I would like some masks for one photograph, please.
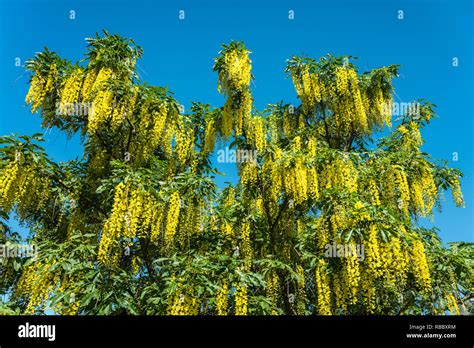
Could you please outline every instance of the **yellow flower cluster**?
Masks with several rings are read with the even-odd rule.
[[[332,289],[333,289],[335,309],[336,309],[340,310],[344,312],[347,310],[347,303],[345,295],[346,289],[345,291],[346,287],[343,277],[343,273],[339,272],[335,272],[334,274],[333,272],[333,281],[332,285],[333,285]]]
[[[277,189],[280,189],[282,181],[284,186],[284,190],[287,195],[291,196],[296,204],[303,204],[308,198],[317,199],[319,198],[319,192],[318,175],[316,169],[306,167],[303,161],[303,157],[300,156],[296,158],[294,166],[290,167],[287,163],[281,171],[275,168],[272,169],[272,185],[276,195],[278,196]],[[279,177],[280,172],[283,172],[283,181]]]
[[[337,67],[335,71],[336,79],[336,90],[339,94],[344,96],[348,94],[349,90],[349,69],[344,67]]]
[[[292,188],[288,188],[288,192],[292,192],[296,204],[301,204],[307,200],[307,194],[308,188],[307,186],[308,182],[306,168],[303,163],[303,159],[301,157],[296,160],[295,165],[293,169],[293,184]]]
[[[191,296],[187,294],[183,293],[183,287],[178,285],[178,288],[174,295],[170,298],[171,302],[168,308],[168,315],[178,316],[183,315],[181,316],[197,315],[199,314],[200,304],[197,298]]]
[[[157,211],[157,204],[151,194],[139,188],[133,188],[127,187],[122,181],[115,187],[114,203],[110,217],[106,221],[103,227],[98,253],[98,261],[102,264],[111,267],[115,267],[120,256],[117,252],[117,247],[121,238],[133,238],[146,235],[151,228],[153,237],[156,232],[151,227],[156,225]]]
[[[315,168],[307,168],[307,177],[308,183],[307,181],[308,194],[309,198],[310,198],[314,200],[318,200],[319,196],[319,191],[318,176],[317,172]]]
[[[319,250],[323,250],[329,240],[329,236],[327,224],[324,218],[324,216],[320,216],[316,221],[316,243]]]
[[[206,122],[205,134],[204,139],[204,144],[203,151],[206,153],[212,152],[214,149],[216,137],[216,129],[215,120],[213,119],[208,119]]]
[[[239,316],[247,315],[248,313],[248,302],[247,287],[244,285],[239,285],[235,286],[235,315],[241,315]]]
[[[372,90],[370,94],[364,94],[363,97],[367,110],[370,110],[369,114],[371,122],[380,129],[385,124],[390,127],[391,126],[392,108],[392,104],[393,102],[391,97],[386,98],[380,86],[379,86],[374,90]]]
[[[234,48],[223,52],[223,59],[222,64],[219,68],[218,79],[218,91],[227,95],[227,100],[224,106],[221,124],[221,135],[225,138],[231,135],[233,125],[236,135],[240,135],[246,121],[250,115],[252,106],[252,98],[250,93],[251,69],[251,61],[249,58],[249,50]]]
[[[360,271],[359,264],[357,256],[355,243],[351,242],[349,245],[351,251],[350,255],[346,255],[344,265],[344,273],[346,281],[348,299],[350,304],[357,304],[357,295],[359,287],[360,279]]]
[[[460,311],[455,298],[451,293],[447,293],[449,294],[446,294],[447,306],[449,311],[451,315],[460,315]]]
[[[120,126],[127,116],[131,116],[132,114],[138,98],[139,86],[134,86],[132,95],[124,97],[120,102],[115,104],[112,112],[111,123],[112,129],[115,130]]]
[[[175,146],[174,151],[176,155],[176,158],[179,164],[183,165],[189,157],[193,149],[194,145],[194,129],[186,129],[183,127],[178,127],[176,133],[176,142]]]
[[[275,309],[278,307],[278,303],[280,298],[280,280],[276,272],[272,272],[269,276],[267,280],[267,296],[271,299],[273,307],[271,311],[272,316],[273,315],[277,315],[280,313]]]
[[[324,88],[320,80],[318,75],[310,72],[307,66],[304,66],[299,74],[297,73],[293,74],[293,83],[295,87],[298,97],[302,102],[304,109],[307,111],[313,110],[315,106],[322,98],[322,92]]]
[[[91,111],[90,109],[88,120],[88,132],[92,134],[97,132],[100,128],[112,114],[112,109],[113,105],[114,97],[113,93],[107,90],[100,90],[97,94],[93,101]]]
[[[236,136],[241,135],[242,131],[247,124],[251,116],[252,107],[253,99],[249,88],[245,89],[239,96],[239,100],[237,105],[237,109],[235,111],[235,118],[234,122],[235,134]],[[236,107],[234,103],[234,109]]]
[[[317,142],[315,138],[313,137],[309,137],[307,145],[308,154],[310,157],[310,159],[315,157],[317,153]]]
[[[164,210],[162,206],[157,206],[154,210],[152,219],[153,223],[152,224],[150,238],[153,243],[156,243],[163,229],[162,225],[165,218]]]
[[[250,228],[251,230],[250,222],[246,221],[242,224],[241,237],[241,248],[243,255],[245,259],[245,266],[248,271],[250,269],[252,260],[253,254],[252,246],[250,238]]]
[[[357,77],[357,73],[352,69],[348,69],[349,90],[351,95],[353,99],[354,125],[356,129],[362,132],[368,130],[368,124],[367,115],[363,103],[361,93],[359,86]]]
[[[401,285],[405,284],[407,277],[409,256],[406,250],[402,246],[400,239],[396,237],[392,237],[388,243],[384,243],[380,245],[380,249],[381,255],[380,259],[382,264],[382,274],[383,278],[387,284],[392,285],[398,284]],[[400,226],[401,231],[405,229]]]
[[[264,121],[262,117],[257,116],[253,117],[249,121],[247,138],[250,144],[254,146],[259,153],[260,153],[265,149],[266,145],[266,132],[264,126]]]
[[[377,235],[377,230],[375,224],[371,224],[368,237],[366,248],[366,261],[367,269],[370,274],[373,278],[378,278],[381,274],[381,266],[382,266],[380,258],[380,253],[378,240]]]
[[[295,310],[297,315],[303,315],[305,314],[306,306],[306,288],[305,275],[304,270],[302,266],[298,264],[296,267],[296,272],[298,276],[297,283],[296,306]]]
[[[16,197],[16,192],[18,189],[18,177],[21,176],[19,163],[17,161],[11,162],[2,170],[2,176],[0,179],[0,205],[2,209],[6,212],[10,211],[15,201]]]
[[[414,211],[423,216],[430,214],[436,201],[438,190],[435,184],[434,179],[430,170],[423,170],[420,178],[416,178],[412,183],[411,188],[411,201]]]
[[[424,246],[423,242],[420,240],[415,240],[412,247],[411,252],[412,269],[415,280],[417,284],[421,290],[427,292],[431,291],[431,278],[428,263]]]
[[[317,303],[318,313],[322,315],[332,315],[331,308],[331,294],[328,277],[326,271],[327,264],[323,259],[319,259],[315,274],[316,287],[317,291]]]
[[[464,200],[460,185],[459,178],[457,177],[451,182],[451,186],[452,196],[454,201],[456,205],[456,206],[460,207],[464,206]]]
[[[77,102],[79,98],[79,94],[81,90],[81,88],[83,77],[83,71],[81,68],[77,68],[67,77],[63,83],[62,89],[60,93],[60,97],[61,109],[68,104]]]
[[[344,207],[340,204],[335,204],[331,213],[329,220],[331,223],[332,232],[332,236],[333,236],[338,232],[344,230],[349,227],[352,222],[348,215],[348,213]]]
[[[123,232],[125,220],[125,216],[127,213],[127,209],[128,191],[124,183],[120,182],[115,188],[114,201],[112,212],[110,216],[105,223],[102,232],[97,258],[100,263],[112,267],[116,266],[117,258],[112,256],[114,256],[113,252],[116,247]]]
[[[221,284],[216,297],[216,314],[219,315],[227,315],[228,313],[228,294],[229,290],[228,288],[227,281],[224,280]]]
[[[379,192],[375,180],[370,180],[368,186],[368,192],[370,193],[371,199],[373,205],[377,206],[381,205]]]
[[[352,129],[362,132],[368,131],[368,119],[366,110],[366,106],[364,102],[365,98],[362,94],[359,84],[357,74],[354,69],[346,67],[338,67],[335,71],[335,83],[331,83],[324,88],[323,92],[325,99],[329,100],[334,112],[335,124],[343,133],[347,133]]]
[[[20,219],[35,211],[40,211],[44,206],[51,195],[51,182],[47,176],[39,175],[39,169],[32,165],[21,164],[20,161],[14,161],[7,164],[0,172],[2,175],[0,179],[0,209],[7,213],[16,205],[16,213]]]
[[[181,201],[180,196],[178,192],[172,192],[169,203],[167,216],[166,220],[165,235],[164,234],[166,248],[168,249],[172,247],[174,239],[174,236],[176,233],[178,225],[181,206]]]
[[[77,315],[78,310],[80,306],[80,301],[75,298],[75,294],[80,294],[83,290],[77,287],[77,283],[79,280],[78,276],[72,276],[65,274],[59,279],[60,285],[57,290],[58,293],[67,293],[72,295],[67,302],[65,297],[61,302],[57,303],[54,308],[55,312],[61,315]]]
[[[220,133],[222,137],[226,139],[227,138],[232,134],[233,118],[234,113],[233,108],[232,99],[228,98],[224,105],[222,112],[221,122],[220,123]]]
[[[231,224],[227,222],[223,222],[221,227],[221,231],[227,240],[232,241],[233,239],[234,234],[233,229]]]
[[[126,228],[124,231],[124,237],[129,238],[133,238],[137,236],[142,236],[146,233],[145,229],[151,226],[153,214],[156,204],[150,193],[138,188],[131,189],[131,191],[128,203],[128,208],[125,217]]]
[[[25,99],[26,103],[31,105],[31,111],[32,113],[36,112],[43,103],[49,93],[53,90],[58,74],[57,66],[53,63],[47,76],[45,77],[42,76],[37,72],[33,75],[30,83],[30,87],[28,91]]]
[[[395,184],[395,190],[398,191],[398,207],[408,216],[408,211],[410,199],[410,192],[407,178],[405,172],[401,166],[396,165],[392,165],[391,170],[393,181],[391,185]]]
[[[83,101],[90,101],[90,99],[95,81],[97,76],[97,72],[94,70],[88,70],[84,79],[81,92]]]
[[[377,306],[376,289],[373,283],[373,278],[367,269],[362,270],[361,283],[361,292],[363,296],[363,301],[365,305],[365,308],[368,314],[372,314],[376,313]]]
[[[270,192],[270,196],[273,201],[277,202],[282,192],[282,170],[280,166],[276,163],[281,157],[282,151],[278,147],[275,151],[274,159],[269,161],[265,163],[265,169],[268,169],[269,173]]]
[[[50,262],[36,262],[26,267],[23,271],[19,281],[15,290],[15,296],[20,296],[27,299],[27,305],[25,310],[25,314],[34,314],[36,310],[44,308],[45,304],[49,297],[51,291],[59,281],[59,274],[50,270],[50,268],[57,262],[54,260]]]
[[[107,81],[112,77],[112,70],[107,68],[104,68],[100,69],[91,87],[91,93],[104,89],[106,86]]]
[[[243,187],[251,186],[255,185],[258,181],[258,172],[256,162],[255,164],[252,160],[251,162],[247,162],[243,163],[240,167],[240,177],[241,183]]]
[[[341,188],[350,193],[357,192],[358,188],[358,174],[356,169],[350,159],[346,159],[336,158],[333,162],[325,166],[323,170],[322,177],[325,178],[325,188],[329,189],[334,187],[335,188]]]
[[[46,95],[46,91],[44,88],[45,81],[42,77],[38,75],[34,75],[31,80],[29,89],[25,100],[27,104],[31,104],[31,111],[32,113],[36,112],[43,102]]]
[[[250,85],[251,75],[251,61],[249,58],[249,51],[233,49],[227,51],[224,56],[223,66],[221,68],[219,72],[219,82],[218,87],[220,92],[223,92],[229,95],[234,91],[243,91]]]

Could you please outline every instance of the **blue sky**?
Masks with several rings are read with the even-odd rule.
[[[253,70],[256,80],[252,91],[259,110],[267,104],[283,100],[289,103],[298,103],[291,82],[284,74],[285,61],[292,56],[304,54],[316,58],[328,54],[358,56],[357,64],[364,70],[390,64],[401,64],[400,77],[394,82],[399,101],[407,102],[422,97],[437,105],[437,117],[423,133],[426,143],[422,149],[435,157],[447,159],[450,165],[461,169],[466,174],[462,182],[466,203],[466,209],[455,208],[447,192],[442,214],[436,213],[433,221],[425,221],[427,225],[436,225],[445,241],[467,240],[473,242],[474,221],[472,210],[474,199],[473,172],[474,156],[472,136],[473,128],[473,47],[472,1],[447,0],[429,1],[414,0],[406,1],[363,0],[359,1],[304,1],[300,0],[270,1],[227,0],[129,1],[55,0],[47,1],[2,0],[0,4],[0,116],[0,134],[18,133],[29,134],[41,131],[39,116],[30,114],[24,102],[27,89],[27,77],[22,67],[15,67],[15,58],[20,58],[22,63],[46,46],[73,61],[83,58],[86,44],[85,39],[104,29],[133,39],[144,48],[145,54],[138,66],[142,79],[153,85],[169,86],[179,101],[188,108],[193,100],[220,106],[224,100],[217,92],[217,76],[212,71],[212,63],[222,43],[241,39],[252,52]],[[67,140],[57,129],[47,131],[45,147],[55,160],[64,161],[81,155],[81,147],[77,139]],[[231,165],[223,165],[218,168],[228,173],[227,178],[218,178],[218,184],[236,179]],[[459,58],[459,67],[452,67],[453,56]],[[452,152],[459,152],[459,161],[452,161]],[[185,20],[178,19],[179,10],[185,10]],[[294,20],[287,18],[290,10],[294,10]],[[70,10],[75,10],[75,20],[69,18]],[[397,18],[399,9],[403,11],[403,21]]]

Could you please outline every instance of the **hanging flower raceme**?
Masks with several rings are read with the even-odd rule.
[[[353,122],[355,129],[361,132],[366,132],[368,129],[368,123],[366,111],[364,108],[363,102],[356,71],[353,69],[348,69],[349,90],[353,100],[353,105],[352,109],[354,113],[354,118]]]
[[[275,272],[271,272],[268,278],[267,283],[267,296],[271,299],[273,307],[271,311],[272,316],[273,315],[277,315],[280,313],[275,309],[278,308],[280,296],[280,279],[277,273]]]
[[[229,291],[227,283],[228,282],[224,280],[220,285],[219,290],[218,290],[215,302],[216,304],[216,314],[219,315],[227,315],[228,313],[228,305]]]
[[[415,212],[422,216],[426,216],[430,214],[432,210],[437,199],[438,189],[435,184],[433,176],[430,169],[424,168],[423,167],[420,177],[413,179],[411,187],[411,201],[413,208]]]
[[[25,314],[34,314],[38,310],[43,310],[47,304],[51,292],[59,282],[60,280],[59,268],[55,268],[55,271],[51,271],[52,266],[56,264],[56,260],[46,261],[41,261],[35,262],[24,268],[22,274],[13,294],[14,297],[21,297],[27,299],[27,305],[25,310]]]
[[[248,162],[242,163],[240,167],[240,180],[243,187],[245,187],[252,186],[256,184],[258,180],[258,174],[257,165],[254,161],[250,161]]]
[[[378,206],[381,204],[380,199],[379,188],[378,190],[377,184],[375,180],[370,180],[368,186],[368,192],[370,195],[370,199],[373,205]]]
[[[306,310],[306,288],[305,273],[303,268],[301,265],[297,265],[295,271],[298,276],[296,283],[296,304],[295,311],[297,315],[304,315]]]
[[[315,274],[316,287],[317,291],[317,302],[318,314],[325,315],[332,315],[331,306],[331,292],[328,278],[326,269],[327,265],[324,259],[319,259]]]
[[[322,84],[317,73],[312,73],[308,66],[304,65],[299,71],[295,70],[292,75],[293,83],[297,93],[298,97],[302,102],[303,106],[306,111],[310,111],[313,110],[316,104],[321,101],[324,88]]]
[[[200,301],[194,296],[192,296],[190,289],[187,287],[185,287],[182,282],[179,282],[175,291],[173,295],[169,297],[168,311],[168,315],[199,315]]]
[[[105,266],[115,267],[120,258],[119,249],[120,240],[123,238],[130,239],[147,235],[151,232],[152,239],[156,238],[156,231],[157,221],[162,217],[156,212],[160,211],[157,202],[149,192],[137,187],[126,186],[122,181],[115,187],[114,202],[111,214],[104,224],[98,252],[98,261]]]
[[[240,135],[245,125],[246,121],[250,116],[252,105],[252,98],[250,93],[251,71],[251,61],[249,57],[249,51],[240,43],[233,42],[228,46],[224,46],[224,49],[220,52],[221,56],[216,59],[214,70],[218,72],[218,90],[227,96],[227,100],[224,106],[221,123],[221,135],[225,138],[231,135],[232,129],[234,129],[236,135]]]
[[[53,90],[58,80],[59,75],[58,68],[56,64],[51,64],[48,74],[43,74],[38,71],[34,72],[30,82],[30,87],[27,94],[25,100],[27,104],[31,105],[31,112],[34,113],[41,107],[48,96]]]
[[[236,285],[235,288],[235,315],[240,315],[240,316],[249,314],[248,313],[248,301],[247,286],[245,285]]]
[[[346,292],[348,296],[348,300],[350,304],[356,304],[358,300],[357,295],[359,290],[360,278],[360,271],[358,259],[356,249],[355,243],[351,242],[349,245],[349,255],[346,255],[345,261],[343,266],[344,270],[346,288]]]
[[[41,169],[33,164],[29,164],[26,160],[15,160],[7,164],[0,172],[2,175],[0,179],[0,209],[7,213],[16,207],[16,212],[21,221],[33,212],[42,210],[51,196],[52,183],[48,176],[45,176]]]
[[[266,131],[264,125],[264,119],[258,116],[254,116],[249,121],[247,138],[250,144],[252,144],[259,153],[262,153],[266,146]]]
[[[71,106],[74,107],[72,103],[77,103],[79,100],[83,78],[83,71],[81,68],[77,68],[70,72],[70,75],[64,80],[60,94],[60,103],[59,107],[60,109],[60,113],[67,116],[70,114]]]
[[[404,285],[407,279],[408,263],[408,255],[403,249],[399,238],[393,237],[387,242],[379,244],[381,269],[381,276],[388,287],[393,287],[397,285]]]
[[[464,200],[460,185],[459,178],[457,177],[451,181],[451,185],[452,196],[455,203],[457,207],[461,207],[464,206]]]
[[[221,51],[222,57],[221,55],[220,65],[216,67],[219,74],[219,83],[218,88],[220,92],[230,95],[234,91],[242,91],[249,87],[251,79],[251,61],[249,57],[249,52],[242,44],[236,43],[233,43]]]
[[[176,191],[171,194],[168,206],[168,211],[166,220],[164,237],[165,243],[165,248],[169,251],[172,247],[174,242],[174,237],[176,233],[178,225],[180,213],[181,205],[181,201],[179,193]]]
[[[353,163],[350,159],[342,159],[338,157],[331,163],[325,166],[321,175],[324,179],[324,187],[328,189],[333,188],[341,188],[350,193],[357,192],[358,188],[358,173]]]
[[[124,96],[120,101],[118,101],[112,111],[111,124],[113,130],[117,130],[127,117],[132,117],[135,106],[136,105],[139,93],[139,87],[134,85],[133,90],[133,94]],[[153,139],[149,140],[154,143]]]
[[[453,315],[460,315],[460,311],[455,298],[451,293],[447,293],[445,297],[446,297],[447,305],[448,309],[452,316]]]
[[[244,257],[246,270],[250,270],[250,269],[252,262],[253,255],[252,244],[250,238],[250,228],[251,230],[250,222],[246,221],[242,224],[241,233],[241,246],[240,250],[242,251]]]
[[[368,237],[366,249],[366,263],[369,274],[375,279],[381,276],[381,266],[382,266],[380,258],[379,242],[378,241],[376,225],[375,224],[371,224]]]
[[[112,70],[103,67],[99,72],[92,86],[90,91],[83,91],[83,96],[89,93],[93,96],[92,107],[89,113],[87,131],[92,134],[97,132],[104,123],[112,116],[112,112],[114,99],[114,95],[107,87],[106,83],[112,76]],[[85,82],[83,87],[85,87]]]
[[[390,178],[388,182],[387,181],[388,188],[391,193],[397,201],[397,205],[400,210],[407,216],[410,202],[410,191],[408,182],[406,174],[404,170],[401,166],[397,165],[392,165],[389,172]]]
[[[194,146],[194,129],[186,129],[182,126],[177,128],[176,135],[176,141],[175,150],[176,158],[179,164],[183,165],[191,154]]]
[[[212,152],[214,149],[216,137],[216,126],[214,118],[210,118],[206,120],[206,124],[204,140],[204,144],[203,151],[206,153]]]
[[[411,252],[412,269],[414,277],[417,284],[421,290],[427,292],[431,291],[431,277],[427,258],[426,253],[423,242],[420,240],[415,240],[412,247]]]

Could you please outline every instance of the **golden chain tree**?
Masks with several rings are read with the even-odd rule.
[[[345,57],[291,58],[286,68],[302,105],[274,104],[259,112],[253,106],[250,51],[240,42],[224,45],[213,67],[218,74],[218,91],[227,97],[221,108],[194,102],[189,113],[181,113],[179,105],[167,89],[140,82],[134,68],[143,51],[131,40],[107,33],[90,39],[85,64],[72,64],[46,49],[26,64],[32,75],[26,101],[43,119],[43,127],[56,127],[70,134],[80,133],[84,144],[84,158],[63,163],[53,163],[38,144],[42,136],[3,137],[0,152],[0,206],[5,220],[10,213],[31,230],[30,242],[38,244],[39,257],[1,265],[8,276],[2,291],[11,293],[8,308],[25,313],[42,313],[48,308],[62,314],[111,314],[115,313],[189,315],[306,314],[334,315],[347,314],[456,314],[472,290],[472,246],[463,242],[445,248],[434,231],[420,227],[419,219],[431,215],[445,190],[451,189],[456,206],[464,205],[459,182],[461,172],[431,158],[419,149],[424,144],[419,130],[429,123],[434,114],[431,103],[419,102],[417,112],[410,110],[395,120],[392,114],[392,79],[397,76],[397,65],[361,72]],[[230,144],[240,152],[258,154],[238,162],[239,183],[217,188],[210,158],[217,144]],[[344,255],[328,255],[329,248],[344,249]],[[3,223],[3,239],[15,238]],[[386,127],[393,127],[385,138],[378,132]]]

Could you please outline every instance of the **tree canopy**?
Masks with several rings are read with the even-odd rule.
[[[253,105],[250,51],[240,41],[223,45],[213,66],[218,78],[218,91],[226,97],[225,105],[215,106],[194,102],[187,113],[167,87],[153,86],[141,81],[134,66],[144,51],[131,40],[105,32],[89,39],[84,60],[74,64],[46,48],[26,64],[31,77],[26,102],[41,118],[43,128],[56,127],[69,135],[80,134],[84,150],[82,158],[59,163],[52,161],[41,145],[43,135],[21,136],[14,135],[0,137],[0,191],[1,243],[21,243],[21,237],[9,229],[7,219],[14,217],[31,231],[27,241],[37,245],[38,255],[33,258],[3,258],[1,265],[1,292],[9,297],[0,305],[0,313],[42,314],[49,309],[61,314],[279,315],[410,314],[459,314],[473,294],[473,244],[462,242],[442,244],[436,229],[425,229],[420,222],[440,207],[445,191],[450,190],[457,206],[464,206],[460,185],[461,172],[422,151],[421,129],[428,126],[434,115],[434,105],[422,99],[400,116],[393,115],[393,80],[399,73],[396,64],[362,72],[351,57],[325,56],[318,60],[306,57],[291,57],[286,68],[301,104],[296,106],[279,102],[258,111]],[[237,163],[239,183],[219,188],[215,182],[216,171],[210,157],[217,147],[226,146],[257,155]],[[343,246],[345,255],[329,255],[327,250],[340,250]]]

